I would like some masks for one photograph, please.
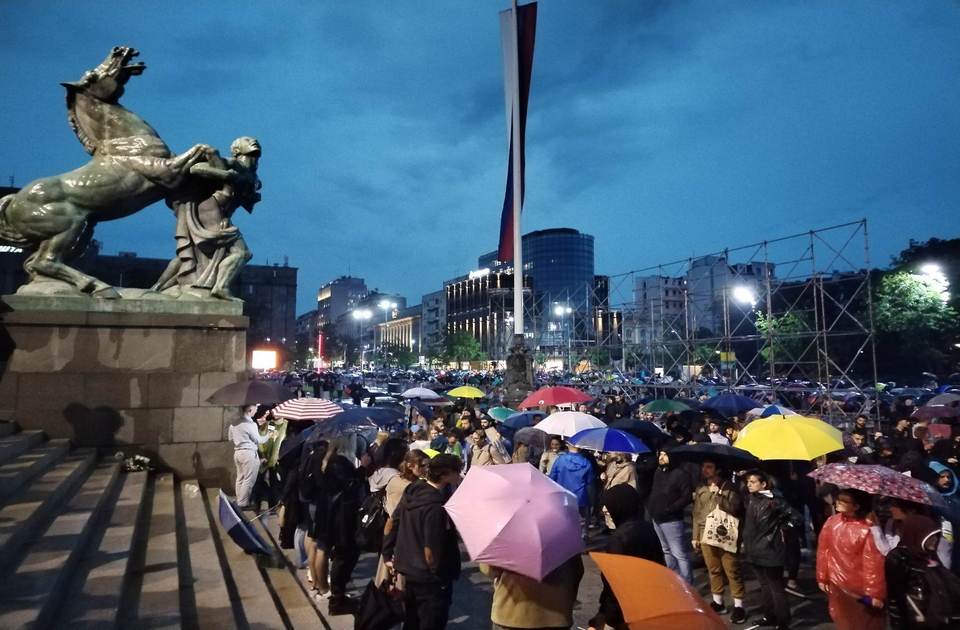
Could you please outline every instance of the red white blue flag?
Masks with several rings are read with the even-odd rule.
[[[536,2],[517,7],[516,16],[512,9],[500,12],[500,21],[504,63],[505,100],[507,118],[508,144],[508,163],[506,187],[501,217],[500,235],[497,260],[504,262],[512,261],[514,256],[513,229],[514,216],[513,155],[514,136],[518,135],[519,153],[519,172],[520,208],[523,202],[525,185],[524,179],[525,157],[525,129],[531,79],[536,26],[537,6]],[[513,134],[513,120],[519,120],[519,134]],[[518,116],[513,116],[516,109]]]

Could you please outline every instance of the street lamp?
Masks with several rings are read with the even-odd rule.
[[[937,292],[942,302],[946,303],[949,299],[949,282],[941,266],[935,263],[926,263],[920,267],[920,280],[929,288]]]
[[[734,287],[732,294],[735,301],[742,304],[750,304],[752,307],[756,305],[757,299],[755,292],[751,287],[742,285]]]
[[[572,369],[572,342],[569,321],[566,317],[572,314],[573,310],[569,305],[559,304],[555,304],[553,309],[554,315],[561,319],[564,326],[567,338],[567,366]]]
[[[384,330],[383,328],[384,336],[386,333],[386,325],[388,322],[389,316],[389,312],[397,307],[397,303],[386,299],[383,299],[378,302],[378,307],[384,310]],[[383,336],[381,338],[381,349],[384,354],[384,360],[386,363],[386,345]]]
[[[370,320],[374,314],[370,309],[363,308],[359,309],[352,310],[352,317],[359,322],[360,334],[360,341],[363,342],[364,335],[363,322]],[[361,370],[363,367],[363,351],[361,354]]]

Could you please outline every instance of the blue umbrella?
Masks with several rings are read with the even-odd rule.
[[[799,415],[793,410],[781,405],[768,405],[758,417],[765,418],[777,415],[787,416],[792,415]]]
[[[639,453],[651,452],[649,448],[637,438],[624,431],[608,428],[601,428],[585,429],[575,434],[568,440],[570,444],[585,449],[604,452]]]
[[[265,555],[270,555],[266,544],[257,533],[251,524],[244,519],[237,507],[221,490],[219,494],[219,516],[220,524],[235,543],[248,553],[257,553]]]
[[[502,424],[506,427],[515,430],[531,426],[543,418],[545,418],[547,414],[541,411],[525,411],[509,416]]]
[[[734,416],[758,407],[757,401],[742,395],[731,393],[726,393],[711,398],[703,403],[703,407],[715,410],[728,417]]]
[[[404,418],[402,408],[395,408],[391,406],[383,407],[354,407],[341,412],[322,424],[334,422],[346,425],[355,422],[361,425],[368,425],[370,421],[380,427],[391,427],[403,424]]]

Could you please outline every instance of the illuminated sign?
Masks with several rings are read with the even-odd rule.
[[[255,350],[252,352],[251,363],[251,368],[258,370],[267,370],[276,369],[277,365],[277,352],[272,350]]]
[[[483,268],[478,270],[470,271],[468,275],[469,279],[476,279],[484,277],[490,274],[490,268]]]

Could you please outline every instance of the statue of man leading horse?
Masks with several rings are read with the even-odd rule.
[[[129,63],[139,53],[131,47],[114,47],[103,62],[76,82],[65,83],[69,122],[84,148],[93,157],[88,163],[68,173],[33,181],[14,194],[0,198],[0,240],[31,251],[24,265],[31,283],[50,284],[102,298],[117,298],[121,295],[111,286],[70,266],[67,261],[86,250],[98,222],[123,218],[165,198],[177,197],[191,175],[191,169],[209,162],[221,163],[218,153],[208,145],[198,144],[175,156],[152,127],[118,102],[130,77],[142,74],[145,68],[143,63]]]

